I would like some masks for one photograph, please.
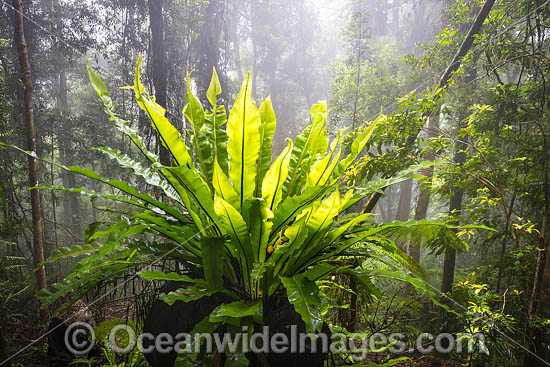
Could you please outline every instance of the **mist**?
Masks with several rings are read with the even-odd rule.
[[[550,366],[550,145],[547,138],[550,127],[550,8],[545,0],[13,0],[0,0],[0,366],[245,367],[428,366]],[[342,349],[334,348],[334,338],[341,338]],[[278,349],[281,337],[291,347]]]

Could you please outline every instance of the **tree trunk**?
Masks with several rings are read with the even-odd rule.
[[[470,49],[475,39],[475,36],[480,32],[485,20],[488,16],[494,4],[495,0],[486,0],[482,8],[479,12],[474,22],[470,28],[460,48],[455,55],[452,61],[442,75],[440,79],[439,87],[441,88],[446,86],[453,72],[455,72],[460,66],[463,59]]]
[[[476,36],[480,31],[485,20],[488,16],[495,0],[486,0],[486,1],[469,30],[460,48],[455,55],[452,61],[440,78],[439,85],[440,88],[446,87],[451,76],[460,66],[463,59],[471,48]],[[429,191],[423,189],[420,193],[417,207],[415,215],[416,220],[425,219],[429,204],[430,196]],[[431,117],[428,126],[428,138],[430,138],[430,134],[435,134],[439,124],[439,111],[437,111],[437,123],[433,117]],[[411,243],[410,256],[419,262],[420,256],[420,248]],[[425,175],[429,177],[430,181],[433,173],[433,167],[429,167],[426,171]],[[433,153],[427,152],[424,160],[434,160]],[[454,268],[454,261],[449,258],[447,266]],[[462,200],[462,194],[460,197],[460,205]],[[434,124],[432,126],[432,120]],[[434,138],[436,135],[432,135]]]
[[[450,248],[445,251],[443,269],[443,275],[441,289],[441,293],[451,292],[454,280],[454,276],[456,257],[456,249]],[[462,204],[464,192],[463,188],[457,188],[450,197],[449,215],[457,216],[461,215]],[[465,149],[466,145],[463,143],[456,142],[457,151],[454,160],[458,165],[462,167],[465,161],[465,156],[464,152],[458,151]]]
[[[399,199],[396,216],[396,220],[401,221],[406,221],[409,219],[411,206],[412,196],[412,191],[413,183],[412,179],[408,179],[400,184],[400,190]],[[404,244],[403,241],[396,241],[396,243],[400,248],[404,248]]]
[[[396,220],[401,221],[407,221],[409,218],[411,205],[412,195],[412,191],[413,183],[412,179],[408,179],[400,184],[400,196],[396,216]]]
[[[420,173],[426,177],[426,181],[420,185],[420,190],[417,202],[417,206],[415,212],[415,220],[421,220],[426,218],[430,200],[430,195],[431,181],[434,169],[431,165],[430,167],[422,169]],[[438,136],[439,122],[439,116],[440,112],[438,108],[428,120],[428,125],[427,140],[431,140]],[[409,255],[418,262],[420,262],[420,253],[421,251],[420,244],[415,243],[411,243],[409,249]],[[435,152],[428,150],[424,156],[424,160],[429,161],[433,161],[435,158]]]
[[[223,83],[224,78],[223,69],[219,68],[218,69],[220,58],[219,42],[222,28],[223,14],[223,2],[219,0],[210,0],[203,14],[203,24],[200,32],[197,46],[198,48],[198,63],[196,64],[197,74],[197,87],[198,97],[204,105],[209,105],[206,94],[211,78],[213,68],[217,68],[218,75]],[[221,93],[223,98],[224,92]]]
[[[65,68],[65,62],[61,48],[58,49],[59,55],[58,65],[59,69],[59,86],[57,102],[57,107],[60,113],[61,123],[61,127],[58,132],[57,141],[58,139],[60,157],[63,164],[69,164],[71,152],[71,139],[70,129],[65,126],[68,122],[66,118],[66,113],[68,109],[67,84],[67,76]],[[80,234],[79,215],[80,215],[79,202],[79,194],[71,192],[67,192],[66,197],[63,203],[64,218],[69,220],[72,230],[75,234]],[[71,188],[77,187],[75,175],[62,169],[61,174],[64,187]],[[62,30],[60,21],[58,21],[58,31],[61,35]]]
[[[167,105],[166,88],[167,90],[167,75],[163,28],[163,0],[148,0],[151,33],[152,63],[153,83],[155,91],[155,98],[157,103],[166,109]],[[157,133],[156,140],[159,151],[160,159],[161,163],[166,166],[170,165],[170,158],[168,150],[162,143]]]
[[[12,0],[12,4],[14,9],[14,20],[15,40],[21,71],[21,77],[24,87],[24,121],[26,129],[27,141],[27,149],[35,153],[37,149],[34,121],[33,100],[33,89],[31,71],[28,50],[24,32],[24,18],[21,0]],[[44,261],[43,234],[43,226],[40,203],[40,191],[37,189],[31,189],[31,199],[33,230],[33,259],[36,266]],[[28,156],[28,172],[29,186],[34,187],[38,186],[38,166],[36,158]],[[45,268],[42,266],[35,271],[37,286],[37,291],[46,287],[46,277]],[[42,310],[41,315],[44,319],[47,314],[47,310]]]
[[[481,30],[483,24],[490,12],[495,0],[486,0],[483,7],[482,7],[464,40],[460,48],[455,55],[445,71],[441,76],[439,82],[439,88],[443,88],[447,86],[449,80],[452,75],[460,66],[464,58],[474,42],[476,36]],[[377,193],[372,194],[364,208],[363,213],[367,213],[372,212],[378,201],[382,197],[382,193],[377,192]],[[409,145],[413,145],[418,135],[411,137]],[[426,212],[429,201],[429,196],[427,201],[424,199],[426,206]],[[419,258],[419,248],[418,253]]]
[[[456,257],[456,249],[448,248],[445,253],[444,258],[443,275],[441,289],[442,293],[451,292],[454,280],[454,276]],[[460,116],[460,120],[461,122],[458,127],[456,140],[455,141],[455,152],[454,161],[461,169],[465,163],[466,157],[465,150],[467,149],[466,136],[460,138],[460,131],[466,128],[469,125],[465,121],[466,116]],[[462,205],[464,193],[464,189],[457,187],[450,197],[449,206],[449,215],[460,217],[461,213]],[[477,71],[474,67],[470,67],[468,74],[463,81],[468,84],[474,81],[477,76]]]

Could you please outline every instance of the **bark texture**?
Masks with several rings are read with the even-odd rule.
[[[15,40],[20,66],[21,77],[24,88],[24,122],[26,130],[27,146],[27,150],[37,153],[36,140],[34,122],[33,97],[33,88],[31,70],[27,45],[24,32],[24,20],[22,4],[22,0],[12,0],[12,5],[14,9],[14,20]],[[31,198],[33,233],[33,260],[35,265],[41,264],[44,260],[43,235],[43,225],[40,198],[40,192],[37,188],[30,191]],[[38,186],[38,166],[36,158],[28,156],[28,178],[30,187],[34,187]],[[42,266],[35,271],[37,286],[37,291],[46,287],[46,277],[45,268]]]
[[[164,30],[163,7],[163,0],[148,0],[150,23],[151,37],[153,85],[154,85],[156,102],[164,108],[167,109],[167,76],[166,59],[164,43]],[[170,158],[168,150],[162,143],[160,138],[157,133],[157,145],[159,149],[160,160],[163,165],[170,166]]]

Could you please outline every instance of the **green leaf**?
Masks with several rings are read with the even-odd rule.
[[[121,132],[130,138],[131,140],[141,152],[149,161],[154,162],[158,161],[158,157],[154,153],[150,152],[136,130],[130,126],[129,122],[123,119],[113,111],[114,106],[111,98],[104,83],[90,67],[87,60],[86,65],[90,82],[103,104],[104,110],[110,117],[110,118],[114,123],[115,127]]]
[[[334,183],[340,179],[344,173],[349,167],[357,157],[364,148],[367,143],[370,139],[375,130],[379,124],[386,120],[386,116],[380,115],[377,119],[370,123],[364,130],[357,134],[357,136],[352,143],[350,152],[338,165],[334,171],[333,176],[331,182]]]
[[[165,109],[149,97],[140,79],[140,70],[142,57],[140,56],[135,68],[134,89],[136,102],[148,115],[154,128],[158,133],[162,143],[172,155],[177,165],[186,165],[191,163],[191,158],[184,140],[182,136],[173,125],[169,122],[165,116]]]
[[[281,276],[280,279],[287,292],[288,300],[294,307],[294,308],[301,316],[306,325],[307,332],[312,332],[319,331],[323,325],[323,321],[320,312],[321,300],[319,297],[319,291],[315,282],[297,277],[285,277]]]
[[[229,322],[229,319],[237,319],[230,322],[232,324],[236,324],[238,327],[241,319],[248,317],[253,317],[257,319],[261,319],[261,307],[262,303],[259,301],[249,303],[243,300],[239,300],[228,304],[223,304],[215,308],[210,315],[209,322]]]
[[[228,244],[228,248],[232,256],[236,258],[240,263],[243,276],[249,277],[252,266],[253,255],[250,242],[250,237],[248,229],[244,220],[239,212],[232,206],[220,197],[216,196],[214,202],[214,207],[217,214],[220,218],[223,226],[224,231],[228,234],[231,240]],[[247,287],[250,283],[250,279],[248,279]]]
[[[193,201],[214,225],[215,229],[219,231],[219,221],[214,210],[214,203],[211,192],[207,185],[195,169],[189,168],[185,166],[181,166],[177,167],[159,167],[182,197],[187,196]],[[193,215],[193,207],[187,207],[188,211],[193,217],[197,225],[202,231],[202,222],[197,214]]]
[[[210,185],[210,180],[212,176],[214,160],[213,153],[213,143],[211,134],[216,129],[210,130],[205,125],[205,113],[200,101],[192,92],[190,76],[188,75],[186,79],[187,89],[186,98],[188,103],[184,106],[183,113],[192,127],[191,134],[191,141],[194,147],[195,157],[198,162],[201,171],[205,177],[206,182]]]
[[[248,73],[230,113],[227,125],[227,134],[229,138],[228,151],[230,158],[230,164],[229,175],[236,191],[240,198],[241,208],[246,198],[253,197],[256,185],[257,161],[259,156],[260,146],[260,132],[261,118],[258,109],[252,100],[252,89],[250,73]]]
[[[141,270],[137,275],[141,278],[148,281],[159,280],[181,282],[205,285],[204,279],[194,279],[184,274],[180,274],[173,272],[166,273],[162,271]]]
[[[89,58],[86,62],[86,67],[88,72],[88,76],[91,84],[93,88],[100,98],[104,104],[108,108],[112,107],[112,100],[105,84],[99,77],[91,68],[89,65]]]
[[[335,271],[341,267],[325,263],[318,263],[305,271],[300,276],[311,281],[316,281],[324,278]]]
[[[365,292],[368,300],[372,300],[374,298],[380,299],[382,297],[382,293],[373,283],[370,275],[366,272],[360,270],[352,269],[346,269],[345,273],[347,273],[354,277],[359,284],[361,285]]]
[[[146,183],[152,186],[158,187],[163,190],[168,197],[181,203],[181,198],[167,180],[158,173],[157,171],[147,167],[143,167],[141,163],[129,157],[128,155],[124,154],[117,149],[105,147],[98,148],[91,148],[100,151],[118,162],[121,167],[130,169],[138,176],[142,177]]]
[[[87,177],[100,182],[107,184],[151,205],[158,208],[183,222],[188,222],[187,218],[180,212],[174,208],[164,203],[154,199],[147,195],[139,192],[137,189],[122,181],[109,180],[100,176],[95,172],[90,169],[84,169],[78,166],[70,166],[66,167],[61,165],[57,165],[60,167],[67,170]]]
[[[289,197],[282,201],[274,212],[273,225],[272,231],[270,236],[270,240],[273,240],[280,230],[305,209],[311,206],[315,202],[322,198],[326,193],[333,189],[331,186],[317,186],[313,187],[309,187],[304,190],[302,194]]]
[[[221,87],[216,69],[213,68],[212,78],[207,93],[207,97],[212,107],[212,112],[206,111],[205,113],[206,125],[205,132],[207,130],[213,151],[209,158],[207,160],[207,166],[216,162],[219,164],[225,174],[228,175],[228,161],[227,142],[228,138],[226,132],[220,128],[223,125],[227,122],[227,118],[224,105],[218,106],[217,97],[222,92]]]
[[[259,109],[261,119],[260,134],[261,147],[258,162],[258,169],[256,191],[256,196],[260,196],[259,191],[261,187],[261,183],[264,181],[264,177],[268,169],[272,154],[272,139],[276,129],[276,118],[270,97],[268,97],[261,105]]]
[[[217,162],[215,162],[213,179],[213,183],[215,194],[223,199],[234,207],[235,209],[240,210],[241,208],[240,202],[240,198],[235,191],[228,178],[222,169]]]
[[[283,184],[287,178],[292,149],[292,142],[290,139],[287,146],[275,160],[267,172],[262,183],[262,198],[266,201],[269,208],[272,212],[278,205],[282,198],[283,190]]]
[[[41,186],[37,186],[35,187],[30,187],[29,189],[52,190],[79,193],[80,195],[87,196],[94,198],[99,198],[99,197],[114,201],[128,204],[145,209],[149,208],[148,204],[141,201],[134,200],[124,196],[99,193],[87,188],[67,188],[63,187]],[[183,219],[184,217],[180,218]]]
[[[307,239],[308,233],[306,222],[307,217],[304,212],[304,215],[299,216],[292,224],[285,229],[283,238],[288,239],[284,241],[279,240],[274,244],[275,248],[269,259],[269,261],[275,265],[273,273],[277,274],[281,273],[281,268],[288,263],[287,261],[293,262],[298,253]]]
[[[341,139],[341,134],[339,131],[337,139],[336,139],[331,143],[330,153],[320,160],[316,162],[307,176],[306,183],[307,186],[312,186],[325,185],[335,168],[339,161],[340,157],[342,153],[342,148],[340,143]],[[336,152],[336,148],[339,147],[337,154]]]
[[[287,263],[283,271],[283,273],[289,276],[297,271],[301,268],[300,264],[304,262],[317,248],[316,244],[320,241],[322,237],[332,225],[334,219],[339,213],[342,206],[338,189],[333,194],[324,200],[315,204],[305,212],[306,218],[306,225],[308,232],[308,238],[300,247],[296,254]]]
[[[74,245],[66,247],[61,247],[53,251],[49,258],[37,266],[38,269],[46,264],[54,262],[64,258],[73,257],[78,257],[83,255],[87,255],[96,252],[98,249],[98,244],[88,243],[81,245]]]
[[[309,247],[298,262],[298,270],[309,266],[318,262],[318,258],[322,253],[325,249],[337,242],[347,231],[363,221],[370,215],[368,214],[363,214],[354,218],[348,222],[344,224],[340,225],[336,228],[332,230],[328,231],[324,238],[314,246]]]
[[[212,112],[208,111],[205,111],[206,129],[212,141],[213,152],[206,164],[210,164],[210,160],[217,160],[224,173],[228,176],[228,137],[226,131],[220,127],[227,123],[227,119],[225,106],[221,105],[216,107]]]
[[[361,199],[375,192],[383,193],[385,188],[405,181],[414,178],[418,179],[424,177],[414,173],[423,169],[442,164],[443,161],[439,160],[433,161],[422,161],[415,165],[411,165],[394,176],[389,178],[380,178],[373,181],[369,181],[366,185],[359,187],[354,187],[354,192],[350,201],[346,205],[344,209],[346,209]]]
[[[283,186],[283,194],[285,198],[289,196],[294,195],[300,192],[302,184],[312,165],[319,154],[324,154],[328,145],[326,138],[326,132],[325,128],[327,113],[326,102],[323,101],[318,104],[312,106],[310,112],[312,124],[305,128],[303,132],[296,138],[295,146],[292,152],[289,168],[289,175]]]
[[[247,221],[251,239],[251,243],[254,254],[254,258],[261,263],[265,261],[270,231],[271,231],[273,214],[263,199],[255,198],[250,200],[249,213]]]
[[[210,296],[216,293],[216,291],[203,287],[190,286],[186,288],[180,288],[174,291],[167,293],[160,293],[159,298],[170,306],[172,306],[176,301],[189,302],[194,301],[200,299],[204,297]]]
[[[216,290],[223,289],[223,270],[225,253],[224,238],[206,238],[201,242],[202,258],[204,276],[209,288]]]
[[[217,68],[213,67],[212,76],[209,86],[206,93],[207,98],[214,109],[217,105],[217,97],[222,91],[221,86],[216,69]]]

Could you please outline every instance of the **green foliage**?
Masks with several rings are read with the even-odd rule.
[[[334,274],[355,275],[364,283],[373,285],[368,278],[376,277],[376,273],[349,272],[349,266],[335,265],[342,256],[365,256],[386,263],[394,272],[389,274],[425,290],[423,270],[389,239],[388,234],[396,235],[398,229],[412,228],[415,223],[394,223],[382,226],[367,222],[368,214],[340,216],[354,202],[397,181],[386,178],[360,189],[350,188],[341,194],[338,184],[346,175],[385,117],[381,116],[356,134],[347,155],[342,158],[342,140],[339,134],[330,145],[325,128],[327,113],[326,103],[321,102],[310,109],[312,123],[278,155],[268,169],[265,158],[270,151],[269,138],[275,126],[275,116],[268,100],[258,109],[252,99],[250,76],[246,79],[226,121],[215,101],[220,90],[215,71],[207,95],[213,110],[206,112],[188,88],[188,103],[184,109],[192,127],[192,147],[187,146],[183,138],[165,116],[165,112],[145,90],[140,78],[139,59],[133,88],[137,103],[149,116],[153,127],[172,156],[175,166],[163,166],[156,155],[148,150],[139,136],[114,110],[110,95],[101,79],[88,67],[91,82],[116,128],[129,137],[150,165],[146,167],[116,150],[99,148],[105,153],[164,194],[159,197],[140,191],[127,182],[104,178],[89,169],[58,164],[59,168],[85,176],[116,189],[120,194],[86,193],[129,204],[132,210],[124,211],[110,223],[95,223],[87,230],[85,245],[57,251],[45,264],[64,258],[91,254],[79,261],[75,271],[59,283],[53,285],[54,293],[44,289],[41,294],[44,305],[49,305],[62,296],[73,295],[65,307],[103,283],[129,274],[147,281],[179,281],[187,285],[159,297],[170,305],[177,301],[187,302],[220,292],[236,301],[217,307],[209,318],[198,325],[212,331],[224,324],[237,325],[261,322],[262,298],[286,296],[305,322],[309,331],[319,330],[323,323],[321,298],[316,282]],[[190,275],[156,270],[159,261],[173,260],[182,265]],[[226,170],[222,125],[213,119],[226,122],[228,161],[229,166]],[[180,356],[180,364],[194,356]],[[426,229],[430,222],[416,224]],[[373,295],[379,292],[372,286]]]

